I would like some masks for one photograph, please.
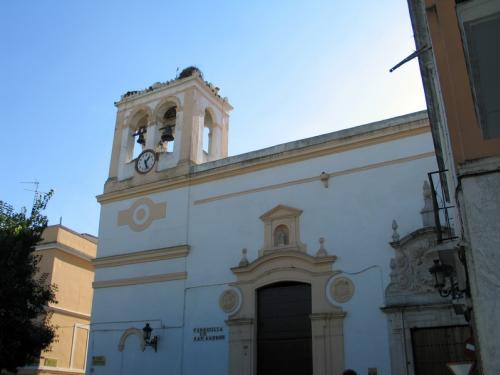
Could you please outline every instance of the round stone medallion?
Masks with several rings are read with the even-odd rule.
[[[219,301],[219,305],[222,310],[226,313],[231,313],[235,312],[238,308],[240,303],[240,296],[238,292],[236,290],[232,289],[226,289],[220,296]]]
[[[133,221],[137,226],[141,226],[143,225],[149,220],[150,216],[150,208],[149,206],[145,204],[141,204],[133,211],[132,216]]]
[[[354,293],[355,288],[352,281],[346,277],[339,277],[334,279],[330,287],[330,293],[334,300],[338,303],[344,303],[349,301],[352,297]]]

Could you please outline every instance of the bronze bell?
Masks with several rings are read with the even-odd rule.
[[[137,135],[137,143],[142,145],[143,146],[146,144],[144,134],[145,133],[148,131],[144,128],[139,128],[136,132],[132,134],[132,137],[136,137]]]
[[[170,125],[163,128],[163,131],[161,137],[161,141],[164,142],[169,142],[174,141],[173,130],[172,131],[173,126]]]
[[[143,147],[145,144],[145,140],[144,133],[139,133],[137,140],[137,143],[142,145]]]

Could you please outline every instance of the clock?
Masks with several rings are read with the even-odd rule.
[[[142,151],[142,153],[136,158],[135,167],[137,172],[143,174],[145,174],[149,172],[153,167],[156,161],[156,154],[153,150],[149,149]]]

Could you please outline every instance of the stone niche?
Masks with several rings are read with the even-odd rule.
[[[260,218],[264,223],[264,246],[260,251],[260,255],[265,255],[276,251],[291,250],[306,252],[306,247],[300,240],[300,235],[299,218],[302,212],[302,210],[297,209],[283,205],[279,205],[262,215]]]

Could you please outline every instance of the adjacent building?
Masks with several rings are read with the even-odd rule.
[[[442,201],[445,205],[457,207],[455,225],[456,236],[460,242],[457,250],[465,261],[472,299],[465,302],[466,310],[471,307],[481,368],[485,374],[500,374],[500,326],[497,322],[500,315],[500,68],[500,2],[495,0],[472,0],[464,1],[442,0],[408,0],[429,114],[430,121],[444,193]]]
[[[426,359],[439,348],[445,353],[433,358],[432,369],[445,374],[447,362],[463,360],[464,340],[471,335],[465,317],[455,314],[451,301],[438,296],[429,270],[441,249],[437,237],[427,173],[438,170],[428,118],[423,111],[243,154],[228,157],[229,101],[194,68],[187,68],[175,80],[155,84],[144,90],[128,92],[116,103],[117,114],[109,173],[100,201],[101,209],[97,255],[87,373],[95,375],[144,373],[260,375],[265,374],[340,375],[345,368],[353,368],[361,374],[429,374]],[[439,328],[447,335],[433,347],[432,334]]]
[[[40,272],[48,275],[47,282],[56,285],[56,296],[57,304],[49,304],[48,308],[51,313],[50,323],[56,327],[56,338],[47,351],[42,351],[38,365],[21,368],[19,374],[81,374],[85,373],[90,317],[93,291],[92,284],[94,277],[94,267],[91,261],[95,258],[97,243],[97,238],[91,235],[77,233],[72,230],[61,225],[47,226],[43,234],[43,239],[36,247],[35,254],[42,257],[39,264]]]

